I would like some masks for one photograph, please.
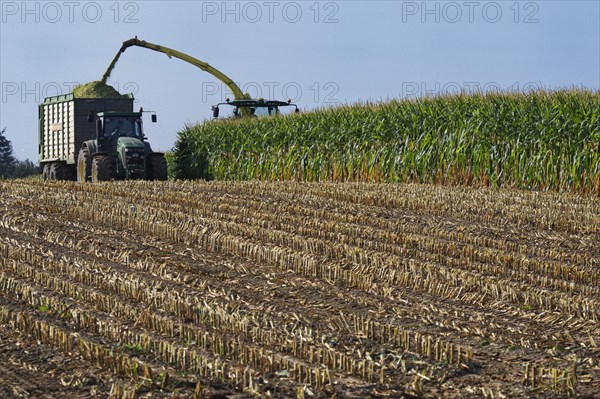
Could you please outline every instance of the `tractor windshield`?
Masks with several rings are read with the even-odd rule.
[[[105,118],[105,126],[104,131],[105,137],[110,138],[126,137],[141,138],[141,127],[139,123],[137,118],[117,117],[113,117],[111,118]]]

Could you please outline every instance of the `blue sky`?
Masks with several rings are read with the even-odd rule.
[[[18,158],[37,160],[37,105],[44,97],[70,91],[73,84],[99,80],[123,41],[134,36],[187,53],[211,64],[232,78],[252,95],[286,100],[291,97],[304,110],[369,100],[442,94],[459,90],[526,90],[542,87],[551,89],[576,86],[600,90],[600,1],[270,1],[1,1],[0,52],[0,128],[4,128]],[[211,116],[210,107],[229,95],[225,87],[210,75],[184,62],[142,48],[130,48],[122,56],[109,81],[122,92],[134,92],[137,105],[158,112],[158,124],[146,123],[146,132],[155,149],[168,150],[176,140],[177,132],[186,124],[205,120]]]

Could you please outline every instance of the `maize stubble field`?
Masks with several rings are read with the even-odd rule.
[[[113,182],[93,185],[23,180],[0,181],[0,353],[6,361],[0,362],[0,396],[67,397],[273,397],[322,398],[407,397],[490,398],[519,397],[595,397],[600,391],[600,286],[600,204],[596,197],[560,193],[410,184],[262,182]]]

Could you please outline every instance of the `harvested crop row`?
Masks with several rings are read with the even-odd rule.
[[[32,226],[30,221],[44,222],[43,230],[47,232],[41,237],[50,242],[55,242],[76,250],[81,253],[82,248],[79,244],[84,243],[84,247],[89,249],[85,251],[103,259],[109,259],[113,261],[125,263],[130,267],[159,276],[177,281],[198,281],[198,273],[197,268],[191,267],[185,267],[186,272],[177,271],[177,268],[185,265],[178,264],[176,268],[167,267],[162,263],[155,263],[152,258],[145,257],[141,260],[136,261],[133,253],[129,250],[127,245],[120,245],[117,240],[122,239],[121,234],[116,233],[113,235],[115,244],[122,248],[117,248],[103,251],[102,253],[98,253],[94,248],[101,247],[106,247],[107,240],[98,240],[102,237],[96,232],[90,231],[89,237],[82,236],[82,232],[86,230],[88,226],[79,224],[76,228],[70,228],[68,223],[62,227],[64,220],[51,220],[46,216],[40,213],[30,215],[19,218],[23,221],[28,220],[28,222],[20,223],[16,221],[17,216],[9,216],[14,213],[14,209],[8,210],[4,219],[6,224],[7,219],[12,223],[11,227],[21,231],[31,231],[35,236],[35,232],[39,230],[39,225]],[[461,332],[466,331],[479,336],[497,336],[489,330],[490,323],[482,319],[482,323],[477,327],[464,323],[459,320],[454,321],[450,324],[424,315],[440,311],[431,305],[421,308],[420,301],[414,303],[402,313],[400,307],[396,306],[395,311],[396,315],[405,314],[405,317],[414,318],[419,320],[432,328],[442,323],[445,327],[455,329]],[[532,347],[531,343],[523,339],[526,335],[527,330],[531,330],[531,335],[536,337],[539,342],[539,331],[552,331],[546,326],[540,326],[536,328],[529,320],[526,325],[521,324],[519,328],[521,339],[516,341],[521,343],[524,347]],[[227,274],[228,279],[235,279],[236,284],[228,288],[223,292],[222,297],[226,298],[233,295],[228,293],[231,289],[235,290],[238,302],[242,299],[244,290],[240,285],[246,278],[242,276],[235,276],[231,274]],[[278,320],[277,324],[282,323],[286,316],[280,317],[278,316],[273,319],[274,315],[271,311],[263,312],[263,321],[266,321],[266,315],[271,321]],[[290,296],[290,292],[288,292],[288,301],[294,301],[300,306],[306,304],[306,300],[303,300],[301,295],[296,299]],[[347,312],[347,310],[340,310],[340,314],[342,320],[335,321],[337,317],[332,317],[332,323],[341,326],[349,322],[343,321],[344,317],[342,312]],[[216,269],[209,274],[203,274],[204,278],[219,278],[223,274]],[[76,242],[68,239],[69,231],[73,236],[78,236],[81,240]],[[581,329],[581,326],[577,326],[570,325],[571,333],[576,334],[575,331]],[[241,268],[242,275],[247,275],[250,271],[246,268]],[[463,319],[474,319],[474,315],[469,316],[463,315]],[[515,340],[508,337],[506,338],[510,344],[514,344]],[[357,317],[346,313],[345,319]],[[494,338],[501,340],[505,338],[501,335]],[[399,325],[405,324],[405,321],[398,320]],[[212,285],[215,284],[215,280],[214,279],[208,284]],[[510,323],[514,326],[516,321],[513,319]],[[134,241],[130,244],[137,245],[138,241]],[[444,318],[449,317],[448,313],[444,313]],[[269,304],[272,301],[266,300],[265,305]],[[213,301],[218,298],[211,295]],[[324,298],[324,294],[319,295]],[[272,303],[275,307],[276,302]],[[271,278],[266,276],[267,280]],[[364,336],[362,332],[359,335]],[[204,262],[208,262],[207,258]],[[407,312],[410,308],[411,312]],[[306,333],[302,334],[306,337]],[[308,324],[312,323],[307,321]]]
[[[327,252],[335,251],[336,244],[361,248],[366,250],[404,256],[408,254],[421,260],[444,261],[437,258],[440,254],[449,255],[456,259],[469,262],[466,266],[481,273],[492,275],[509,277],[536,285],[542,288],[551,287],[558,290],[584,293],[599,292],[596,284],[599,274],[589,273],[589,268],[566,265],[561,262],[547,261],[532,257],[526,257],[516,251],[479,250],[479,246],[465,245],[458,237],[446,240],[438,233],[435,241],[431,241],[437,226],[411,234],[412,223],[398,224],[388,229],[375,228],[365,229],[363,225],[345,225],[334,220],[329,221],[325,214],[319,220],[312,215],[301,215],[298,208],[280,208],[280,212],[273,213],[273,209],[263,210],[263,202],[249,203],[237,203],[227,198],[221,198],[218,202],[197,198],[200,204],[180,203],[171,200],[167,203],[156,202],[162,200],[157,197],[139,200],[140,205],[147,207],[158,207],[162,210],[169,209],[169,214],[175,223],[178,215],[187,218],[193,215],[210,224],[210,220],[228,221],[237,226],[241,223],[254,226],[261,231],[260,236],[268,236],[270,232],[277,230],[302,237],[302,244],[311,246],[327,256],[333,256]],[[594,258],[585,258],[580,254],[583,262],[595,264]],[[501,265],[495,269],[490,267],[491,263]],[[220,224],[220,230],[229,231]]]
[[[216,202],[237,200],[259,202],[265,207],[265,200],[274,207],[291,203],[296,206],[296,212],[319,220],[335,213],[337,223],[343,222],[370,225],[394,231],[396,221],[406,220],[412,224],[412,228],[419,227],[415,220],[437,222],[428,229],[427,234],[436,234],[436,230],[448,230],[449,226],[439,222],[449,218],[460,219],[464,223],[460,227],[468,230],[459,236],[461,240],[476,239],[472,244],[485,245],[490,241],[514,250],[521,250],[518,242],[506,239],[506,235],[522,234],[524,240],[539,244],[531,249],[536,256],[556,258],[557,260],[581,263],[577,257],[596,252],[600,257],[599,249],[591,244],[600,238],[600,202],[591,198],[585,198],[559,194],[461,188],[442,188],[434,186],[406,185],[348,184],[342,186],[323,183],[316,185],[290,182],[273,184],[257,182],[238,183],[232,182],[210,182],[203,185],[174,182],[164,183],[159,186],[141,182],[136,185],[139,189],[135,196],[151,200],[159,196],[164,204],[179,203],[182,197],[188,200],[182,204],[192,208],[194,202],[202,205],[203,200]],[[82,186],[69,188],[78,192],[102,193],[109,197],[117,195],[129,199],[132,194],[127,189],[117,190],[112,186]],[[568,251],[571,258],[557,257],[553,254],[557,250]],[[470,237],[480,230],[484,231],[486,236]],[[579,233],[576,239],[562,231]],[[39,187],[39,182],[27,182],[33,187]],[[22,183],[15,190],[25,189]],[[52,191],[54,187],[48,187],[43,191]],[[59,193],[63,190],[56,186]]]
[[[183,286],[174,291],[174,287],[165,287],[163,282],[144,282],[135,274],[128,276],[110,266],[106,265],[99,269],[83,260],[70,260],[63,255],[60,264],[53,266],[49,265],[47,259],[43,264],[44,270],[52,270],[56,273],[67,273],[72,279],[88,284],[93,284],[95,288],[109,289],[116,295],[125,295],[143,303],[163,304],[159,307],[170,312],[175,312],[178,316],[198,322],[208,319],[208,315],[203,315],[201,306],[203,302],[196,302],[200,292],[191,292]],[[446,360],[455,358],[458,363],[471,361],[470,349],[425,336],[422,337],[428,344],[428,348],[441,345],[446,349],[433,353],[429,348],[425,353],[419,343],[422,338],[413,338],[416,348],[412,348],[408,341],[409,337],[421,337],[421,334],[403,331],[397,327],[382,325],[376,329],[382,331],[376,340],[383,342],[396,342],[407,350],[411,349],[416,353],[422,353],[427,356],[440,360],[442,355]],[[226,325],[233,325],[231,332],[236,333],[248,334],[246,323],[228,322],[224,324],[223,320],[217,324],[221,330]],[[66,238],[51,234],[46,234],[46,240],[60,242],[66,242]],[[311,354],[311,358],[315,357],[312,353],[319,353],[323,350],[317,345],[311,345],[314,349],[308,349]],[[357,317],[353,315],[347,315],[348,320],[352,322],[356,331]],[[278,321],[279,328],[274,331],[272,324],[270,335],[286,325],[285,321]],[[284,339],[285,346],[278,349],[285,352],[290,350],[288,340]],[[365,336],[364,331],[373,331],[373,328],[360,328],[360,335]],[[261,342],[270,348],[278,342],[270,340],[272,342]],[[30,255],[19,255],[17,259],[24,260],[29,259]],[[96,297],[95,301],[102,302],[111,301],[109,297],[102,300]],[[336,353],[334,349],[328,348],[324,352]],[[366,336],[372,339],[376,338],[372,332]],[[130,267],[138,268],[134,263],[127,262]],[[245,312],[244,320],[252,315]],[[97,275],[99,271],[107,276],[103,277]],[[320,362],[316,356],[317,362],[327,364],[322,358]],[[294,345],[294,356],[299,356]],[[231,316],[239,315],[239,309]],[[282,337],[287,336],[285,327]],[[359,325],[363,325],[366,321],[360,321]],[[210,318],[214,315],[211,309]],[[221,313],[230,311],[223,309]],[[313,339],[309,334],[306,338]],[[349,367],[355,368],[349,362]],[[117,305],[113,303],[109,308]],[[457,352],[453,355],[455,347]],[[253,327],[252,332],[257,332]],[[252,342],[256,342],[255,336]],[[193,308],[189,306],[196,304]],[[186,327],[176,327],[181,329]]]
[[[574,326],[576,325],[571,325],[570,328],[578,328]],[[549,318],[552,319],[552,317]]]
[[[128,306],[120,302],[130,299],[144,303],[153,303],[147,310],[164,311],[175,314],[179,318],[189,320],[196,324],[205,324],[222,332],[237,334],[243,337],[251,337],[253,342],[258,342],[269,347],[276,345],[283,345],[279,350],[286,352],[290,350],[289,334],[284,322],[277,322],[278,327],[269,331],[261,331],[261,327],[254,327],[253,315],[243,311],[243,316],[238,309],[226,309],[214,303],[209,304],[199,299],[199,293],[190,293],[182,287],[176,294],[170,289],[162,288],[162,284],[145,287],[141,281],[129,284],[126,276],[120,275],[110,268],[95,269],[93,265],[78,261],[62,258],[60,263],[45,261],[29,252],[19,253],[9,247],[5,247],[10,257],[20,260],[30,259],[52,273],[67,273],[65,281],[56,280],[45,272],[36,272],[31,268],[22,265],[20,270],[28,270],[25,276],[37,281],[51,281],[51,287],[71,287],[63,294],[70,295],[75,292],[92,290],[94,296],[89,303],[106,304],[101,310],[119,315],[123,306]],[[142,317],[154,320],[149,324],[159,326],[166,322],[167,328],[161,328],[160,333],[164,334],[178,329],[181,335],[199,337],[195,327],[183,325],[175,320],[170,321],[144,312]],[[137,312],[129,308],[123,315],[130,318],[132,322],[145,324],[136,316]],[[309,351],[317,353],[337,353],[333,348],[323,349],[317,344]],[[89,287],[72,285],[69,280],[94,285]],[[317,363],[328,363],[317,357],[313,356]],[[99,289],[110,292],[106,296],[97,290]],[[268,339],[257,341],[257,337],[267,337]],[[309,335],[305,338],[315,339]],[[400,336],[398,331],[393,335]],[[105,276],[97,276],[101,272]],[[303,348],[302,342],[298,347]],[[69,267],[76,264],[76,268]],[[293,353],[296,357],[299,353]]]
[[[114,234],[115,241],[105,241],[96,231],[90,231],[90,235],[82,236],[83,232],[87,230],[88,226],[78,225],[76,229],[70,228],[68,224],[64,224],[64,220],[50,220],[47,216],[40,213],[25,216],[20,220],[28,220],[28,223],[18,223],[14,208],[7,220],[7,215],[3,218],[5,225],[7,221],[11,224],[11,228],[21,232],[27,230],[29,235],[37,235],[50,242],[60,243],[81,253],[82,251],[111,261],[125,263],[129,267],[171,280],[192,282],[198,279],[198,267],[189,267],[180,263],[175,267],[169,267],[162,263],[156,263],[152,257],[145,257],[140,260],[135,260],[134,253],[128,250],[128,246],[124,243],[121,248],[105,249],[102,253],[98,253],[95,248],[100,247],[106,247],[107,242],[112,246],[122,239],[121,234]],[[420,330],[426,325],[430,329],[435,327],[439,322],[423,315],[440,311],[431,305],[423,307],[422,303],[414,303],[411,307],[402,312],[400,307],[395,308],[396,317],[402,314],[410,318],[415,317],[423,323]],[[488,330],[489,321],[482,322],[479,327],[474,327],[456,320],[451,323],[444,323],[444,326],[461,332],[469,331],[473,334],[481,336],[495,335]],[[285,320],[287,316],[280,317],[271,311],[261,311],[262,315],[261,321],[267,328],[274,323],[279,326],[286,324]],[[330,316],[331,322],[338,325],[343,330],[348,318],[356,320],[356,316],[347,314],[344,318],[343,313],[348,310],[340,310],[340,317]],[[226,290],[229,291],[233,288],[237,294],[237,302],[243,303],[241,295],[243,291],[239,288],[240,278],[245,279],[242,275],[235,276],[228,272],[228,278],[235,278],[238,283]],[[301,299],[305,296],[300,296],[295,300],[288,291],[288,301],[294,301],[301,305],[306,305],[306,300]],[[217,278],[222,275],[216,270],[210,274],[204,274],[205,278],[211,276]],[[525,334],[525,329],[529,329],[529,325],[520,325],[521,334]],[[39,222],[44,222],[44,234],[40,234]],[[537,336],[539,330],[548,331],[547,327],[535,329],[533,335]],[[79,237],[79,241],[69,240],[69,234]],[[246,275],[253,269],[241,268],[241,272]],[[211,306],[216,306],[216,297],[212,295]],[[227,298],[233,295],[223,291],[222,297]],[[532,346],[521,338],[520,342],[526,346]],[[305,331],[302,336],[311,338],[311,334]],[[294,323],[295,327],[288,329],[293,332],[297,327],[297,323]],[[264,300],[264,306],[268,305],[272,301]],[[33,219],[37,222],[34,227],[30,224]],[[404,324],[407,322],[398,320],[398,323]],[[185,273],[177,269],[185,268]],[[163,252],[159,251],[158,259]],[[364,336],[364,332],[360,332],[360,336]],[[213,279],[210,284],[216,284]],[[250,314],[256,313],[250,309]],[[497,339],[504,339],[500,335]],[[509,339],[510,344],[515,342]],[[275,301],[272,306],[277,306]],[[319,295],[318,291],[313,294]],[[268,318],[270,323],[266,323]],[[512,324],[516,323],[512,319]],[[412,311],[407,313],[408,309]]]
[[[247,370],[253,370],[252,391],[287,396],[306,394],[343,397],[377,390],[393,396],[405,394],[455,397],[539,395],[551,397],[596,392],[600,374],[597,357],[600,335],[591,311],[572,318],[565,307],[562,312],[540,312],[539,306],[520,306],[505,299],[481,300],[486,293],[475,285],[454,296],[444,295],[444,288],[427,290],[406,282],[445,279],[445,285],[457,284],[452,274],[464,273],[485,282],[486,276],[515,289],[538,289],[552,283],[547,298],[583,296],[584,301],[598,301],[596,251],[596,232],[581,221],[594,221],[594,203],[578,198],[580,209],[573,215],[568,207],[551,215],[560,231],[534,224],[523,230],[523,220],[515,213],[501,224],[486,211],[474,214],[464,211],[489,194],[475,190],[473,199],[449,208],[433,208],[437,216],[427,216],[425,206],[452,196],[435,187],[433,200],[418,188],[405,191],[405,204],[385,205],[401,189],[378,185],[307,185],[297,184],[170,182],[152,185],[140,181],[87,186],[29,181],[0,183],[5,194],[0,200],[0,268],[3,304],[14,310],[38,308],[37,314],[56,328],[82,332],[88,341],[110,347],[120,340],[129,347],[123,352],[140,358],[156,374],[168,368],[188,377],[196,370],[198,377],[186,391],[190,397],[198,379],[209,386],[225,382],[231,390],[249,385]],[[520,205],[521,210],[528,209],[527,195],[499,190],[503,200],[491,207]],[[220,360],[207,375],[193,364],[200,357]],[[77,313],[77,321],[57,317],[66,310]],[[390,272],[405,273],[407,280],[389,280]],[[361,196],[352,192],[366,188],[372,191]],[[223,379],[221,363],[230,370]],[[6,318],[17,329],[16,319]]]
[[[361,287],[368,290],[377,281],[394,285],[398,284],[438,295],[452,297],[462,294],[465,301],[470,292],[484,292],[494,298],[520,305],[534,306],[547,310],[556,310],[585,319],[597,320],[597,307],[594,300],[576,295],[557,293],[508,281],[489,276],[484,277],[477,272],[448,268],[436,258],[436,266],[428,262],[402,260],[392,255],[380,254],[342,247],[337,253],[348,253],[349,258],[345,260],[356,266],[351,269],[326,261],[329,257],[337,258],[336,253],[324,254],[304,238],[267,229],[261,232],[235,223],[224,223],[217,220],[213,223],[207,218],[196,218],[184,213],[156,209],[151,205],[139,200],[140,206],[136,212],[144,220],[152,220],[152,228],[163,228],[163,238],[171,238],[194,244],[204,242],[208,249],[253,257],[257,261],[274,262],[281,265],[290,261],[295,262],[299,273],[321,278],[337,280],[351,287]],[[123,226],[136,228],[123,210],[130,207],[125,203],[116,208],[114,200],[95,198],[97,212],[92,216],[98,221],[98,215],[104,214],[113,222]],[[257,236],[264,243],[273,243],[276,247],[267,247],[254,241]],[[471,296],[471,300],[480,303],[480,295]],[[311,253],[318,258],[307,257],[304,253]],[[242,240],[238,241],[233,237],[242,235]],[[140,224],[141,229],[148,228]],[[320,259],[316,264],[314,259]]]
[[[239,369],[239,366],[227,366],[228,362],[225,357],[241,363],[249,376],[255,374],[248,366],[260,367],[263,371],[276,371],[290,368],[292,376],[296,375],[300,382],[308,383],[313,378],[318,387],[324,382],[324,378],[332,379],[328,369],[314,369],[304,363],[287,356],[282,356],[267,350],[260,349],[251,344],[219,333],[227,325],[215,319],[215,312],[210,306],[205,310],[209,315],[204,317],[194,314],[193,323],[211,321],[218,328],[211,333],[199,331],[197,327],[180,325],[176,322],[146,313],[139,314],[136,310],[121,302],[118,296],[107,296],[94,289],[90,290],[81,285],[58,279],[45,272],[40,272],[25,264],[12,263],[9,269],[37,281],[52,290],[64,290],[62,301],[55,296],[49,297],[42,295],[39,289],[3,274],[0,280],[1,286],[8,291],[15,291],[18,296],[27,299],[33,307],[47,306],[58,314],[62,314],[68,309],[73,315],[72,320],[78,325],[78,331],[86,330],[91,335],[99,335],[112,342],[118,342],[126,347],[139,347],[141,352],[151,352],[168,363],[174,363],[183,370],[199,371],[201,376],[211,376],[213,368],[207,366],[212,361],[221,366],[215,369],[217,373],[224,368]],[[349,359],[350,366],[367,379],[379,378],[374,363],[366,360],[354,362]],[[73,301],[66,298],[80,295],[90,291],[90,297],[83,295],[83,299],[106,314],[102,316],[86,310],[81,304],[73,306]],[[343,356],[334,357],[329,353],[313,347],[315,360],[325,360],[325,364],[329,363],[328,358],[335,363],[339,357],[341,368]],[[149,334],[136,328],[134,324],[157,332]],[[164,341],[159,337],[167,335],[179,342]],[[231,383],[237,386],[240,382],[237,371]],[[204,355],[193,347],[200,347],[201,351],[215,352],[210,355]],[[40,263],[42,258],[29,256],[33,263]],[[220,372],[219,379],[228,379],[229,373]],[[118,318],[124,316],[130,320],[121,325]],[[253,386],[252,380],[247,380],[248,384],[240,388],[248,388]],[[246,375],[239,375],[246,381]],[[157,302],[158,298],[151,300]]]
[[[93,265],[77,260],[71,260],[61,257],[61,263],[53,265],[40,256],[36,257],[26,252],[10,255],[13,251],[7,250],[10,256],[30,260],[43,266],[43,269],[56,273],[66,272],[77,281],[94,284],[93,295],[88,301],[96,306],[103,304],[102,311],[111,313],[116,316],[122,314],[124,298],[106,296],[97,291],[100,287],[104,290],[112,285],[114,294],[130,296],[139,301],[149,303],[174,302],[168,297],[173,295],[172,291],[157,292],[157,289],[139,287],[133,278],[133,285],[119,281],[132,281],[132,279],[117,275],[106,266],[95,271]],[[454,344],[441,342],[430,337],[404,332],[396,327],[381,325],[377,329],[378,341],[394,343],[403,348],[439,360],[460,364],[464,361],[469,362],[471,357],[470,350]],[[334,349],[316,344],[305,345],[301,342],[297,345],[288,339],[283,340],[284,346],[279,349],[297,356],[310,358],[312,362],[328,365],[333,369],[339,368],[352,374],[356,373],[363,378],[386,380],[384,369],[365,359],[356,361],[342,353],[336,354]],[[198,307],[193,311],[183,304],[192,303],[180,293],[176,306],[160,307],[175,312],[180,316],[198,323],[209,320],[222,332],[229,331],[225,327],[232,324],[234,333],[243,333],[245,323],[235,322],[231,324],[218,317],[219,312],[213,312],[213,306],[208,308],[209,314],[203,316],[198,314]],[[160,334],[172,334],[175,330],[188,341],[203,342],[210,347],[210,342],[215,340],[215,336],[206,343],[206,337],[193,332],[196,329],[181,325],[175,321],[167,322],[166,327],[159,329]],[[63,295],[73,296],[77,292],[87,292],[84,287],[76,287],[65,281],[59,282],[45,272],[35,272],[32,268],[28,268],[30,274],[25,275],[41,282],[50,282],[49,288],[70,287]],[[360,321],[357,327],[357,321],[348,315],[348,319],[362,335],[372,339],[376,339],[373,321],[366,320]],[[135,311],[130,309],[125,314],[138,325],[145,325],[144,320],[150,320],[147,327],[164,325],[165,320],[144,314],[134,318]],[[270,343],[257,337],[267,337],[266,331],[260,333],[260,329],[253,328],[243,334],[253,336],[252,342],[259,342],[271,348],[275,343],[272,331],[268,333]],[[129,345],[138,345],[135,336],[131,336]],[[107,275],[107,279],[96,276],[99,272]],[[93,326],[102,323],[96,321],[85,324]],[[115,327],[110,329],[116,334],[120,329]],[[404,369],[408,362],[402,361]],[[130,328],[126,333],[128,337],[131,333]],[[178,313],[185,309],[184,314]],[[320,375],[316,370],[315,375]]]

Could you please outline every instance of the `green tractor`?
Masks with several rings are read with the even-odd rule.
[[[96,114],[96,139],[82,142],[77,161],[77,178],[78,182],[140,179],[151,180],[167,180],[167,164],[163,153],[153,152],[143,132],[142,115],[143,110],[139,112],[100,112]],[[95,118],[92,112],[87,118],[90,122]],[[156,115],[152,113],[152,121],[156,123]]]

